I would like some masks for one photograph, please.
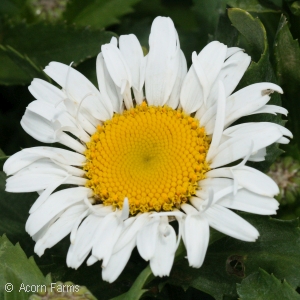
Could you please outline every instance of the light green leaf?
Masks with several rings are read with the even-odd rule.
[[[88,28],[78,28],[57,23],[55,24],[37,23],[30,25],[23,23],[17,25],[5,27],[2,43],[5,47],[8,45],[16,50],[21,56],[25,57],[24,65],[21,69],[15,62],[17,56],[14,54],[13,58],[3,51],[0,52],[0,63],[2,63],[0,71],[0,84],[27,84],[32,80],[32,76],[22,70],[28,69],[28,61],[34,63],[38,68],[43,69],[50,61],[56,61],[69,64],[73,61],[75,66],[88,58],[96,56],[100,52],[101,44],[108,43],[113,35],[113,33],[100,30],[92,30]],[[19,64],[21,62],[19,57]]]
[[[300,121],[299,117],[300,103],[300,68],[299,70],[300,62],[300,50],[298,41],[293,39],[289,29],[288,23],[284,15],[282,16],[280,21],[275,39],[274,48],[276,67],[276,74],[280,83],[284,91],[283,100],[284,106],[289,110],[289,120],[288,125],[293,133],[297,143],[300,145]]]
[[[68,4],[64,13],[63,18],[70,24],[74,23],[81,26],[86,26],[88,25],[97,28],[102,28],[119,22],[119,17],[124,15],[133,11],[132,6],[141,0],[84,0],[86,1],[78,0],[71,0]]]
[[[265,271],[263,269],[259,269],[259,271],[252,274],[243,280],[241,284],[238,285],[237,290],[241,300],[273,300],[290,299],[299,300],[300,296],[284,279],[283,283],[279,280],[272,274],[270,275]]]
[[[263,216],[259,216],[243,213],[238,214],[245,219],[255,227],[259,231],[260,236],[256,242],[245,242],[228,237],[224,237],[210,245],[203,266],[199,269],[194,269],[188,266],[187,260],[183,259],[175,263],[172,270],[169,281],[170,284],[179,285],[186,289],[190,287],[196,288],[209,294],[219,300],[223,299],[223,295],[236,298],[236,283],[240,283],[242,279],[261,268],[281,279],[286,279],[291,286],[295,289],[300,283],[300,233],[298,220],[288,221],[282,221]]]
[[[280,13],[280,10],[274,8],[271,8],[269,3],[268,2],[269,5],[261,5],[262,1],[256,0],[228,0],[226,1],[227,5],[228,5],[233,8],[239,8],[245,10],[249,12],[263,13],[267,13],[271,12],[276,13]]]
[[[0,296],[6,294],[4,288],[6,283],[11,283],[14,285],[13,289],[18,292],[22,286],[20,284],[29,285],[37,285],[50,284],[43,275],[37,266],[32,256],[29,260],[19,244],[13,245],[4,234],[0,239]],[[10,298],[9,295],[6,295],[6,299],[18,299],[20,298],[13,298],[13,296]],[[25,294],[31,294],[31,292]],[[14,282],[10,282],[10,280]]]
[[[18,277],[14,271],[8,268],[5,271],[5,284],[8,284],[8,288],[13,287],[13,290],[11,291],[5,291],[4,294],[4,299],[7,300],[28,300],[28,298],[29,294],[26,293],[22,286],[22,279]]]

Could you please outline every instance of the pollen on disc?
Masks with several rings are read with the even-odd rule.
[[[170,211],[184,203],[195,193],[198,181],[205,179],[205,174],[210,168],[205,158],[211,141],[206,135],[204,127],[199,127],[199,121],[179,110],[175,110],[167,106],[159,107],[149,106],[145,102],[121,114],[116,114],[109,120],[98,126],[96,132],[92,135],[85,154],[87,162],[84,168],[88,179],[87,186],[93,190],[96,200],[105,205],[110,205],[121,210],[125,196],[129,199],[130,213],[133,215],[139,212],[158,211]]]

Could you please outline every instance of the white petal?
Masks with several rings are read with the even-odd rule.
[[[32,112],[28,110],[26,110],[24,115],[21,120],[21,125],[24,130],[30,135],[37,140],[41,142],[48,143],[53,143],[58,141],[58,140],[55,135],[55,131],[53,127],[53,124],[35,113]]]
[[[116,280],[123,270],[127,263],[130,257],[132,251],[135,246],[135,241],[133,238],[128,244],[119,251],[115,253],[111,256],[109,261],[106,267],[102,269],[102,279],[111,283]]]
[[[106,103],[102,98],[99,92],[95,87],[86,77],[76,70],[71,67],[61,63],[55,62],[51,62],[43,71],[65,89],[68,98],[74,99],[77,104],[81,104],[82,107],[88,110],[91,115],[99,119],[104,121],[112,117],[112,111],[110,111],[110,107],[106,107]]]
[[[232,178],[232,172],[234,172],[236,180],[237,180],[239,185],[255,193],[259,194],[264,196],[272,197],[280,192],[279,191],[277,184],[269,177],[263,173],[253,168],[247,166],[243,166],[238,168],[234,168],[231,172],[229,168],[221,168],[210,171],[206,173],[207,178],[216,177],[223,177]]]
[[[72,176],[67,172],[59,168],[53,167],[56,165],[54,164],[48,168],[37,168],[36,170],[28,168],[20,171],[15,175],[7,179],[6,191],[19,193],[20,192],[30,192],[37,191],[45,189],[50,185],[54,184],[61,181],[67,184],[72,184],[85,185],[87,179],[79,177]],[[33,166],[37,166],[39,161],[31,165]]]
[[[88,255],[92,248],[94,241],[93,239],[98,225],[102,220],[102,218],[94,215],[88,215],[83,221],[80,225],[76,233],[75,239],[70,248],[68,252],[67,259],[67,266],[77,269],[83,262]]]
[[[248,212],[256,214],[265,215],[269,215],[276,214],[276,210],[278,209],[279,205],[278,201],[273,198],[260,195],[249,191],[245,189],[240,189],[234,197],[233,195],[225,197],[218,201],[219,205],[229,208]]]
[[[112,79],[117,86],[121,89],[121,93],[124,97],[124,101],[127,109],[130,109],[133,105],[130,88],[132,85],[132,81],[131,74],[129,68],[120,51],[117,47],[111,44],[104,44],[101,48],[104,60],[109,73]]]
[[[104,268],[106,266],[112,254],[114,246],[119,237],[121,232],[123,228],[123,221],[120,222],[117,213],[111,213],[106,216],[101,223],[96,232],[94,237],[95,241],[92,251],[92,255],[96,257],[100,260],[103,259],[103,263],[102,264]]]
[[[212,189],[214,193],[214,195],[220,191],[233,186],[233,180],[228,178],[219,178],[206,176],[209,178],[207,178],[199,181],[198,184],[200,188],[201,189],[196,191],[197,196],[201,198],[202,199],[207,199],[209,195],[209,190]]]
[[[142,227],[144,223],[143,221],[146,220],[147,215],[143,218],[141,218],[142,214],[139,221],[135,223],[135,221],[140,218],[136,217],[131,217],[124,221],[124,226],[119,238],[114,247],[113,253],[115,253],[119,251],[129,242],[133,239],[136,239],[136,237],[138,230]]]
[[[236,47],[229,47],[228,49],[227,47],[226,55],[226,59],[230,57],[234,54],[238,52],[243,51],[243,49]]]
[[[54,182],[47,187],[39,196],[38,198],[32,206],[29,211],[30,215],[32,213],[42,205],[54,191],[59,186],[65,182],[66,178],[63,178],[62,180]]]
[[[156,246],[156,240],[157,232],[159,224],[159,219],[160,218],[157,217],[149,219],[148,224],[147,224],[138,232],[137,237],[137,248],[142,258],[147,261],[153,257],[154,255],[155,250]]]
[[[203,102],[206,103],[207,98],[211,90],[211,88],[219,73],[221,69],[226,56],[226,52],[227,48],[224,44],[223,44],[216,41],[209,43],[199,54],[197,58],[194,54],[193,56],[193,65],[187,75],[182,87],[181,96],[181,104],[185,112],[189,114],[198,110],[201,106]],[[192,92],[189,92],[190,89],[194,91],[196,90],[200,91],[200,95],[195,98],[192,98]],[[195,76],[192,74],[196,74],[198,78],[198,81],[191,79]],[[198,90],[194,85],[198,85]],[[207,107],[210,107],[209,103]]]
[[[34,100],[36,101],[33,101],[28,105],[26,109],[42,117],[51,122],[56,120],[56,114],[59,113],[59,110],[55,108],[55,106],[51,104],[44,101]]]
[[[35,78],[31,83],[31,84],[28,88],[31,93],[36,99],[56,105],[62,100],[67,97],[66,96],[62,91],[53,85],[48,82],[41,79]]]
[[[132,78],[132,85],[136,90],[140,90],[140,81],[141,73],[140,75],[141,66],[143,59],[144,55],[143,54],[142,48],[137,38],[134,34],[130,34],[128,35],[121,35],[119,39],[119,47],[124,59],[126,62],[129,68]]]
[[[5,164],[4,162],[3,170],[8,176],[13,174],[26,167],[31,164],[37,160],[42,158],[44,156],[33,154],[35,153],[29,153],[25,151],[27,149],[24,149],[14,154],[6,160]]]
[[[84,153],[86,149],[86,147],[82,144],[67,134],[63,132],[57,132],[56,135],[59,143],[60,143],[80,153]]]
[[[120,113],[121,108],[122,104],[122,96],[120,90],[120,88],[116,86],[110,75],[104,62],[104,59],[102,53],[98,54],[96,63],[97,77],[99,88],[105,102],[109,103],[110,102],[113,107],[113,111]]]
[[[216,81],[217,83],[217,80],[222,80],[224,84],[225,89],[225,93],[227,97],[232,93],[238,84],[248,67],[251,61],[251,57],[242,51],[238,51],[225,61],[225,62],[222,68]]]
[[[174,259],[175,254],[176,250],[176,235],[175,231],[172,226],[167,224],[169,223],[161,221],[158,228],[156,242],[155,251],[154,255],[150,260],[150,266],[152,271],[155,276],[168,276],[170,273]]]
[[[259,234],[255,227],[254,227],[249,223],[231,211],[217,204],[212,205],[205,213],[208,220],[210,226],[219,231],[225,234],[240,240],[245,241],[254,241],[258,238]]]
[[[236,137],[232,138],[220,145],[218,149],[215,149],[215,153],[212,153],[213,158],[210,160],[212,161],[210,165],[211,168],[216,168],[220,166],[228,164],[237,160],[246,157],[253,144],[253,153],[272,144],[278,140],[282,135],[282,133],[276,127],[272,126],[265,126],[261,131],[257,132],[244,132],[243,135],[237,135]]]
[[[101,48],[103,57],[108,70],[111,77],[115,83],[118,87],[122,88],[124,82],[128,82],[131,87],[132,83],[132,80],[130,71],[128,66],[121,52],[115,45],[111,44],[104,44]]]
[[[265,157],[267,153],[266,150],[266,148],[261,148],[263,149],[259,149],[256,153],[251,155],[248,159],[248,161],[255,161],[257,162],[266,160],[265,159]]]
[[[170,96],[166,104],[174,109],[178,107],[180,98],[181,86],[182,88],[183,81],[187,73],[187,65],[185,57],[181,49],[179,57],[178,55],[179,63],[178,71],[175,83]]]
[[[211,160],[212,154],[219,145],[221,140],[224,126],[225,118],[226,105],[225,92],[223,84],[220,80],[219,82],[218,89],[218,97],[217,110],[216,117],[212,139],[212,141],[207,154],[207,158],[206,158],[208,161]]]
[[[67,174],[40,174],[36,173],[31,174],[27,172],[26,173],[11,177],[7,179],[6,190],[6,191],[11,192],[20,193],[27,192],[31,192],[40,190],[45,189],[50,185],[60,182],[63,179],[69,175]]]
[[[86,159],[84,155],[67,150],[59,148],[51,147],[32,147],[34,148],[29,148],[22,150],[26,153],[49,158],[53,161],[57,161],[59,163],[67,165],[82,166],[86,161]]]
[[[32,236],[42,228],[46,223],[57,215],[62,212],[69,207],[81,201],[91,193],[90,189],[83,187],[79,187],[75,188],[70,188],[56,192],[49,197],[42,206],[29,216],[26,225],[26,231]]]
[[[185,244],[187,251],[187,255],[190,266],[197,268],[201,267],[203,263],[207,249],[209,240],[209,225],[207,220],[204,214],[200,215],[188,215],[184,221],[185,239]]]
[[[285,108],[279,106],[273,105],[264,105],[263,107],[257,110],[250,114],[268,113],[276,115],[277,113],[282,114],[286,116],[287,116],[288,112]]]
[[[161,106],[166,103],[171,93],[175,83],[179,65],[179,61],[178,57],[180,54],[179,49],[180,49],[178,37],[176,30],[172,21],[170,18],[158,17],[152,22],[151,32],[149,38],[149,52],[147,56],[147,62],[145,80],[146,99],[150,105]]]
[[[82,204],[77,204],[79,205],[74,205],[69,208],[59,217],[57,221],[52,224],[47,230],[45,234],[38,240],[35,246],[34,250],[39,256],[43,255],[45,249],[53,247],[56,244],[68,234],[69,234],[75,221],[82,213],[86,208],[86,206]]]
[[[199,82],[194,66],[192,65],[189,70],[186,76],[182,85],[180,96],[180,103],[184,110],[188,113],[194,111],[195,108],[200,107],[203,103],[203,94],[202,87]]]

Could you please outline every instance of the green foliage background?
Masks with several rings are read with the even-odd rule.
[[[96,84],[95,58],[103,44],[109,42],[112,36],[133,33],[137,35],[143,47],[148,48],[148,38],[152,21],[158,15],[171,17],[178,31],[182,48],[190,66],[192,52],[201,50],[209,41],[218,40],[228,45],[242,47],[252,58],[252,62],[237,89],[256,82],[267,81],[280,84],[284,91],[284,96],[272,95],[271,104],[282,105],[289,110],[286,126],[295,134],[291,145],[284,147],[285,155],[300,161],[300,50],[298,40],[300,36],[300,1],[287,0],[96,0],[0,0],[0,139],[1,143],[0,164],[10,155],[24,148],[41,145],[25,133],[20,126],[20,120],[27,106],[33,99],[27,89],[32,79],[36,77],[51,81],[42,70],[51,60],[71,64]],[[100,263],[90,267],[83,264],[77,271],[67,268],[65,260],[70,240],[66,238],[39,258],[33,252],[34,244],[24,229],[29,209],[37,197],[36,193],[20,194],[5,193],[5,175],[1,171],[0,178],[0,299],[28,299],[31,293],[5,292],[4,286],[8,281],[19,287],[22,282],[29,284],[47,284],[58,281],[69,281],[85,286],[99,299],[236,299],[300,299],[300,234],[298,220],[285,220],[239,213],[259,230],[261,236],[256,243],[246,243],[223,235],[211,230],[210,244],[204,264],[200,269],[193,269],[188,266],[183,245],[179,247],[170,277],[155,279],[148,267],[135,250],[127,266],[117,281],[111,284],[102,281]],[[266,162],[252,166],[265,172],[283,151],[275,145],[268,148]],[[292,205],[280,208],[278,218],[285,219],[298,216],[300,197],[294,196]],[[256,115],[240,121],[267,121],[285,124],[280,116]]]

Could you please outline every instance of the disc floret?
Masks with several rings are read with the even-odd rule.
[[[206,159],[206,155],[209,148],[210,139],[206,134],[204,127],[199,127],[199,121],[180,110],[175,110],[167,106],[160,107],[149,106],[145,102],[129,110],[125,110],[122,114],[115,114],[112,119],[104,122],[102,126],[98,126],[96,131],[92,136],[85,153],[87,162],[84,168],[88,179],[87,186],[94,190],[95,198],[105,205],[110,205],[121,210],[125,196],[129,199],[130,213],[134,215],[139,212],[158,211],[170,211],[186,202],[191,195],[195,194],[197,187],[197,182],[205,178],[205,173],[210,169]]]

